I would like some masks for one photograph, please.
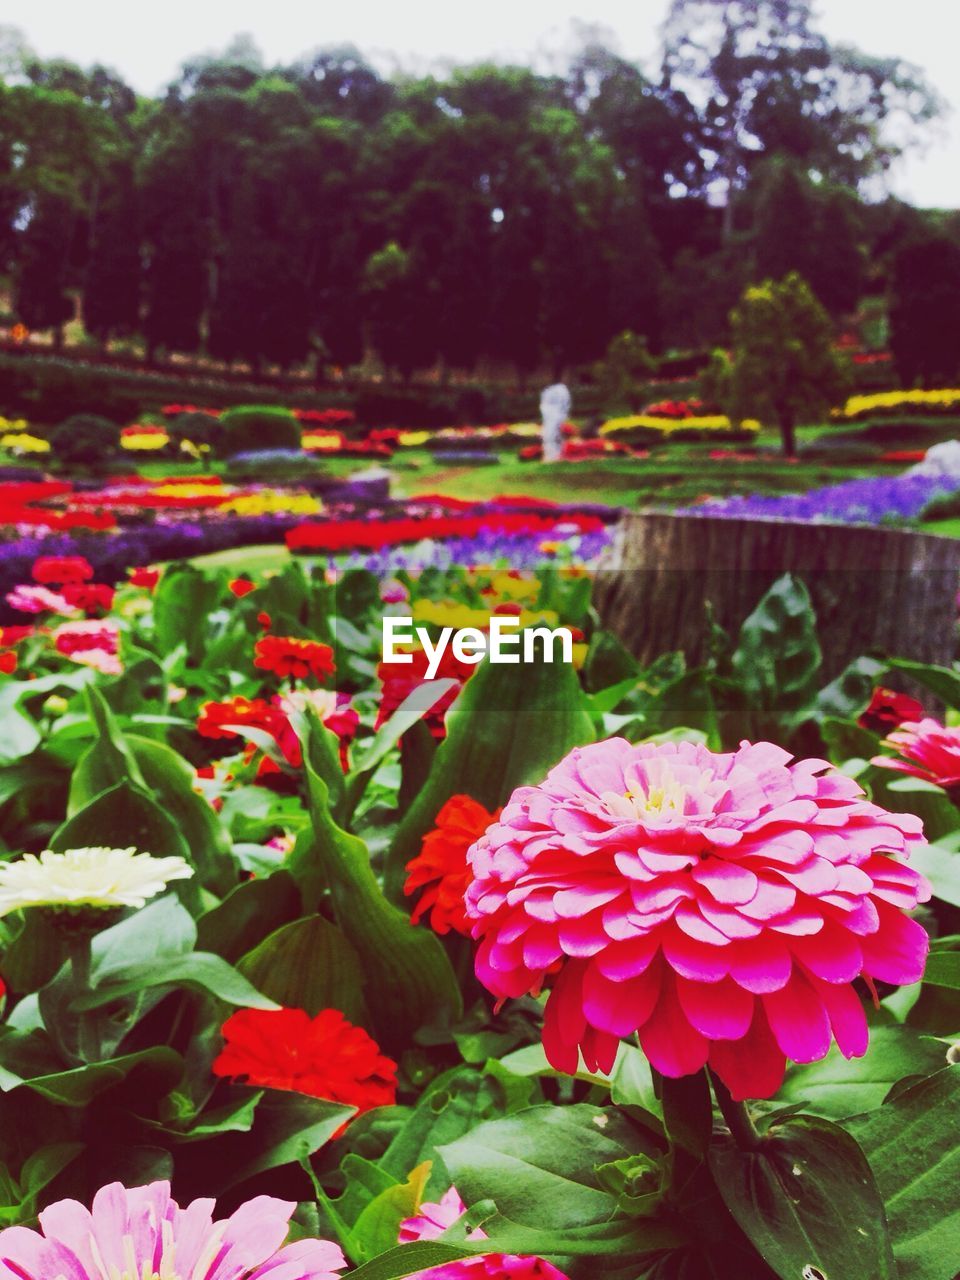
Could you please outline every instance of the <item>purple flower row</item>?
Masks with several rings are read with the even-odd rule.
[[[881,476],[858,479],[814,489],[804,494],[780,495],[755,495],[713,500],[683,510],[680,514],[746,518],[775,518],[800,521],[873,524],[915,520],[933,498],[952,493],[960,489],[960,478],[907,475]]]

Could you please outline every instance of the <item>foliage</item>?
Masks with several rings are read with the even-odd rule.
[[[945,236],[930,236],[904,245],[895,256],[890,287],[891,348],[904,386],[952,385],[960,371],[960,246]]]
[[[116,454],[120,443],[120,432],[116,425],[108,419],[94,414],[76,414],[57,425],[50,433],[50,444],[56,458],[63,465],[95,466],[104,462]]]
[[[794,272],[781,281],[768,280],[748,288],[731,316],[732,362],[727,375],[715,363],[711,388],[728,407],[732,418],[754,418],[778,425],[785,455],[795,455],[794,425],[819,420],[842,396],[847,384],[846,368],[833,346],[832,326],[827,315],[803,279]]]
[[[266,405],[262,406],[239,406],[226,410],[220,418],[222,449],[229,455],[247,452],[251,450],[277,448],[300,449],[300,427],[292,412],[282,407]]]

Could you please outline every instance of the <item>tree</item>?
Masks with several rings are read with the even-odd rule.
[[[364,271],[362,288],[365,301],[369,335],[375,350],[387,367],[397,369],[406,381],[413,371],[430,363],[436,356],[436,333],[429,317],[429,302],[418,288],[414,278],[411,253],[392,240],[369,257]]]
[[[728,240],[734,231],[734,205],[737,193],[744,189],[758,159],[777,153],[792,158],[806,171],[850,186],[886,170],[926,123],[942,109],[940,101],[916,68],[900,59],[872,59],[850,48],[832,46],[814,25],[812,0],[672,0],[664,30],[664,83],[703,105],[700,111],[700,149],[710,160],[712,175],[726,193],[725,235]]]
[[[785,457],[796,457],[794,426],[819,419],[845,394],[848,385],[845,364],[834,346],[831,320],[802,277],[793,272],[781,281],[768,280],[747,288],[731,316],[732,354],[725,376],[714,367],[714,382],[708,390],[736,420],[755,418],[779,427]]]
[[[102,343],[115,336],[128,336],[140,330],[141,270],[141,234],[138,197],[135,187],[132,163],[122,161],[115,165],[101,186],[91,229],[89,255],[83,285],[83,315],[85,328]]]
[[[863,262],[859,229],[850,207],[851,197],[842,191],[814,184],[792,161],[779,159],[773,160],[758,179],[753,223],[753,279],[780,279],[793,271],[803,276],[831,315],[839,316],[855,310],[863,286]]]
[[[35,211],[20,238],[19,255],[14,308],[18,321],[31,330],[53,330],[55,347],[61,347],[63,326],[73,315],[73,302],[66,290],[68,277],[67,272],[72,234],[75,226],[73,212],[66,202],[48,198]]]
[[[920,381],[927,386],[939,384],[953,385],[960,371],[960,244],[944,235],[927,235],[904,245],[895,255],[890,290],[890,345],[902,382],[909,387]]]

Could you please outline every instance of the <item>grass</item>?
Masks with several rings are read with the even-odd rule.
[[[234,570],[238,576],[255,576],[282,569],[292,558],[285,545],[264,544],[225,550],[192,558],[191,563],[202,569],[219,570],[224,568]]]

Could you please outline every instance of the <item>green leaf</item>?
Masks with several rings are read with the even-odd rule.
[[[103,845],[106,839],[115,847],[131,847],[158,856],[179,856],[189,860],[189,849],[175,823],[146,791],[132,783],[123,781],[103,792],[84,806],[55,831],[49,842],[51,849],[57,851]]]
[[[883,1205],[870,1165],[851,1134],[823,1119],[801,1116],[770,1129],[757,1151],[743,1151],[729,1138],[718,1139],[710,1148],[709,1165],[724,1203],[766,1263],[784,1280],[821,1275],[829,1280],[895,1280],[896,1272]]]
[[[288,1164],[301,1164],[329,1141],[356,1112],[356,1108],[300,1095],[269,1090],[257,1105],[253,1128],[250,1134],[226,1134],[220,1140],[219,1153],[224,1162],[224,1188],[233,1187],[262,1172]]]
[[[932,844],[911,849],[910,865],[930,881],[935,897],[956,907],[960,907],[960,852],[944,847],[940,844]]]
[[[194,951],[185,955],[170,959],[159,970],[153,962],[131,964],[112,974],[109,982],[99,981],[92,991],[73,1000],[73,1008],[82,1011],[96,1008],[126,996],[159,987],[183,986],[205,991],[231,1005],[272,1011],[278,1007],[276,1003],[260,993],[245,977],[220,957],[210,953]]]
[[[338,1008],[350,1022],[364,1022],[363,974],[355,951],[340,929],[319,915],[312,915],[283,926],[272,933],[238,962],[238,969],[265,995],[285,1007],[303,1009],[312,1017],[327,1008]]]
[[[451,1245],[430,1241],[413,1241],[401,1246],[397,1246],[350,1272],[350,1280],[398,1280],[473,1256],[473,1247]]]
[[[541,1106],[483,1124],[451,1144],[439,1146],[439,1153],[466,1204],[492,1198],[503,1216],[520,1225],[558,1232],[554,1253],[564,1253],[563,1233],[571,1228],[607,1223],[616,1203],[601,1186],[594,1170],[633,1153],[617,1139],[616,1113],[582,1104],[563,1107]]]
[[[183,1062],[179,1054],[166,1046],[156,1046],[149,1049],[59,1072],[49,1073],[21,1079],[16,1078],[5,1065],[0,1090],[7,1092],[21,1086],[51,1101],[67,1107],[84,1107],[95,1097],[137,1072],[153,1077],[155,1091],[162,1094],[171,1088],[180,1078],[183,1068]]]
[[[0,681],[0,764],[8,765],[32,753],[41,742],[41,735],[33,719],[17,705],[28,687],[21,680],[11,681]]]
[[[925,984],[960,991],[960,951],[934,951],[928,956],[923,979]]]
[[[889,668],[890,663],[864,656],[853,661],[831,682],[818,692],[815,702],[816,716],[818,720],[829,718],[849,721],[856,718],[869,703],[873,690],[881,681]]]
[[[147,783],[103,696],[95,686],[91,685],[85,689],[86,702],[96,731],[95,740],[80,758],[71,778],[67,812],[68,818],[74,816],[97,796],[122,782],[129,782],[147,791]]]
[[[749,700],[758,713],[760,724],[781,721],[791,714],[796,715],[809,704],[814,695],[821,662],[821,652],[816,632],[816,621],[809,595],[803,583],[791,574],[785,574],[777,580],[742,624],[737,648],[732,657],[732,665]]]
[[[346,791],[346,816],[352,814],[369,780],[378,766],[403,736],[415,725],[452,689],[456,687],[456,681],[447,679],[424,682],[413,689],[386,723],[377,732],[372,741],[354,760]]]
[[[904,659],[890,659],[888,663],[889,669],[901,672],[932,692],[948,706],[955,709],[960,708],[960,671],[950,668]]]
[[[386,893],[394,901],[401,902],[406,863],[419,852],[423,836],[430,830],[441,807],[453,794],[465,793],[492,810],[505,803],[516,786],[541,781],[552,767],[575,746],[592,741],[596,733],[577,675],[571,666],[548,664],[501,665],[483,661],[466,684],[447,716],[447,737],[439,746],[427,783],[402,820],[389,857],[385,880]]]
[[[295,881],[288,871],[280,869],[265,877],[249,880],[235,887],[224,900],[197,921],[197,941],[200,949],[214,952],[234,964],[275,930],[301,914],[301,900]]]
[[[805,1065],[791,1065],[777,1097],[778,1101],[801,1103],[818,1114],[834,1119],[841,1119],[880,1105],[897,1081],[911,1075],[926,1075],[938,1069],[943,1063],[942,1051],[936,1042],[905,1027],[897,1025],[871,1027],[869,1051],[861,1058],[846,1060],[835,1046],[823,1060]]]
[[[187,562],[178,562],[168,567],[163,574],[155,592],[153,602],[154,627],[157,651],[161,655],[168,653],[181,644],[185,645],[189,658],[195,661],[201,660],[210,640],[210,616],[224,601],[224,575],[208,576]]]
[[[957,1189],[960,1184],[960,1144],[956,1143],[960,1125],[960,1067],[951,1066],[905,1090],[877,1110],[847,1122],[847,1127],[860,1144],[873,1167],[887,1210],[901,1280],[953,1280],[960,1257],[960,1216],[957,1212]]]
[[[303,752],[313,830],[313,853],[329,883],[337,924],[356,952],[365,977],[365,999],[381,1036],[392,1045],[407,1046],[415,1028],[445,1016],[455,1019],[462,1011],[460,992],[449,959],[438,938],[426,930],[413,927],[408,916],[386,900],[373,873],[365,843],[336,825],[330,813],[327,786],[312,767],[311,726]]]
[[[417,1213],[431,1169],[429,1161],[416,1166],[405,1181],[382,1191],[367,1204],[358,1217],[351,1232],[352,1255],[359,1261],[366,1261],[391,1249],[397,1244],[401,1222]]]

